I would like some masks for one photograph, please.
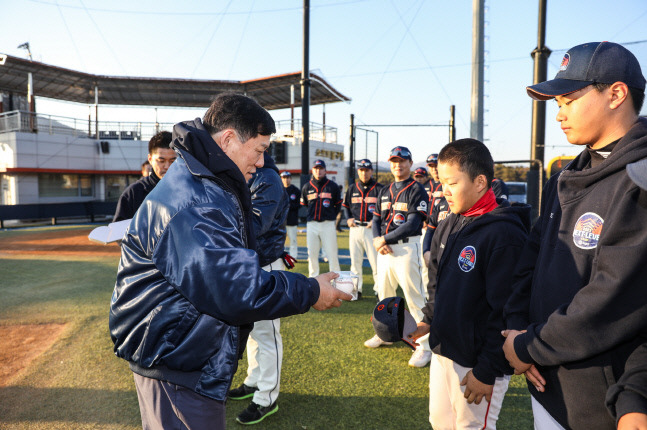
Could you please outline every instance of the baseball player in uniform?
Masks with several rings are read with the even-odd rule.
[[[431,194],[429,195],[430,203],[433,203],[434,199],[442,197],[442,188],[439,177],[438,170],[438,153],[433,153],[428,156],[426,161],[428,168],[430,176],[431,190]]]
[[[319,253],[322,247],[329,262],[329,270],[333,272],[340,271],[335,223],[337,214],[341,207],[342,199],[338,185],[326,177],[326,166],[324,160],[316,159],[312,169],[312,179],[303,186],[301,196],[301,205],[308,207],[307,221],[307,240],[309,273],[319,275]]]
[[[379,300],[395,295],[398,285],[402,288],[409,311],[417,322],[423,321],[422,309],[425,305],[425,295],[421,272],[421,229],[428,210],[428,196],[421,185],[410,177],[412,162],[411,152],[405,147],[397,146],[390,152],[389,163],[396,182],[383,188],[379,196],[379,206],[374,214],[373,221],[374,246],[378,253],[377,283]],[[431,351],[426,338],[422,338],[409,361],[411,367],[425,367],[431,359]],[[375,348],[389,343],[382,341],[377,335],[363,343],[366,347]]]
[[[434,191],[434,184],[430,179],[427,170],[423,167],[419,167],[414,170],[413,175],[415,181],[422,185],[422,186],[429,198],[428,201],[428,208],[431,208],[433,189]],[[427,285],[429,281],[427,265],[423,257],[425,253],[421,253],[421,273],[423,285]],[[421,246],[424,250],[424,243],[425,233],[427,229],[426,217],[423,225],[421,239]],[[425,297],[427,299],[426,294]]]
[[[239,414],[236,419],[240,424],[255,424],[278,411],[277,399],[279,394],[283,350],[282,337],[280,331],[280,318],[255,322],[247,340],[247,353],[248,363],[247,376],[242,385],[228,392],[228,399],[239,400],[253,397],[249,407]],[[286,235],[285,224],[289,208],[288,198],[279,178],[278,169],[270,155],[264,152],[264,166],[253,175],[250,184],[254,232],[256,233],[259,263],[264,271],[286,270],[283,255]]]
[[[289,254],[296,259],[298,259],[297,229],[298,225],[298,213],[300,206],[299,189],[295,186],[291,184],[291,172],[285,171],[280,174],[283,185],[289,199],[289,208],[286,227],[287,237],[289,241]]]
[[[358,294],[361,298],[363,281],[362,270],[364,253],[366,253],[373,273],[374,289],[376,296],[378,291],[376,286],[377,274],[377,252],[373,245],[372,219],[377,207],[379,193],[383,187],[372,178],[373,170],[371,160],[363,159],[357,163],[358,181],[350,186],[346,194],[343,206],[346,212],[347,222],[350,229],[349,236],[349,248],[351,260],[351,271],[356,273],[359,277]]]

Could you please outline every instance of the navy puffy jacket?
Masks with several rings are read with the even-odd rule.
[[[109,325],[116,355],[130,362],[131,369],[141,375],[174,383],[216,400],[224,401],[236,369],[241,339],[239,326],[259,320],[269,320],[305,312],[318,300],[319,290],[316,281],[295,273],[262,271],[255,251],[249,250],[240,193],[225,184],[238,177],[246,188],[241,172],[213,141],[200,122],[196,121],[175,125],[174,139],[179,157],[162,180],[148,196],[133,219],[122,243],[122,254],[110,308]],[[212,156],[219,157],[220,171],[209,170],[187,151],[181,149],[190,146],[192,139],[206,141]]]

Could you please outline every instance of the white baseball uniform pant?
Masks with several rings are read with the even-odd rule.
[[[358,291],[362,293],[363,277],[363,266],[364,254],[365,252],[372,270],[374,283],[374,290],[377,295],[377,252],[373,245],[373,234],[371,228],[364,226],[350,227],[349,240],[349,249],[351,261],[351,266],[350,270],[358,275],[359,279],[358,284]]]
[[[296,259],[298,259],[298,254],[297,231],[297,225],[292,226],[286,226],[286,231],[287,235],[286,246],[289,240],[289,254]]]
[[[429,283],[428,268],[426,263],[424,260],[423,252],[421,251],[421,274],[424,290],[424,295],[427,302],[429,300],[427,287]],[[426,231],[423,230],[420,241],[421,250],[423,249],[425,235]]]
[[[422,322],[424,315],[421,309],[426,305],[425,294],[426,286],[422,285],[420,264],[421,260],[421,253],[420,236],[409,237],[407,242],[389,245],[393,252],[389,254],[377,254],[377,287],[379,300],[396,295],[398,284],[403,291],[408,309],[416,322]],[[426,350],[430,350],[428,342],[428,334],[418,339],[418,343]]]
[[[483,398],[479,405],[468,403],[464,396],[465,387],[459,384],[471,368],[461,366],[450,359],[434,353],[431,359],[429,389],[430,387],[429,410],[429,420],[434,430],[457,430],[461,429],[470,430],[484,429],[491,430],[495,429],[505,394],[508,388],[510,376],[496,378],[490,403]]]
[[[245,385],[258,388],[253,397],[253,402],[261,406],[269,406],[278,399],[280,387],[280,380],[283,351],[282,337],[280,333],[280,319],[256,321],[250,334],[246,346],[248,362],[247,376],[244,382]],[[277,270],[287,270],[281,258],[261,269],[266,271]]]
[[[322,247],[329,261],[329,270],[333,272],[338,272],[341,270],[339,265],[337,239],[335,221],[323,221],[319,222],[311,221],[307,223],[307,239],[308,257],[309,277],[315,277],[319,275],[319,252]]]
[[[531,396],[532,412],[533,410],[534,428],[536,430],[565,430],[548,412],[535,398]]]

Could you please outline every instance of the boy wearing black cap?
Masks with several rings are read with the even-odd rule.
[[[422,321],[422,309],[425,304],[425,289],[421,276],[421,235],[422,225],[427,213],[428,197],[421,185],[411,178],[412,155],[407,147],[397,146],[391,150],[389,159],[391,171],[396,181],[381,191],[378,200],[379,204],[373,218],[373,244],[378,253],[378,278],[377,283],[379,300],[396,295],[398,285],[402,288],[409,310],[416,321]],[[429,345],[424,338],[407,363],[413,367],[425,367],[432,357]],[[377,335],[363,343],[366,347],[375,348],[389,343],[382,341]]]
[[[311,180],[303,186],[301,194],[301,205],[308,207],[307,222],[307,241],[309,273],[319,275],[319,254],[322,247],[329,261],[329,271],[338,273],[340,270],[335,222],[337,215],[340,210],[342,201],[341,193],[338,185],[326,177],[326,163],[318,158],[313,164]]]
[[[508,365],[502,350],[503,340],[499,334],[504,327],[503,308],[511,292],[512,280],[509,275],[525,242],[530,223],[530,207],[526,205],[513,207],[505,200],[496,198],[492,189],[493,165],[489,150],[482,142],[472,139],[462,139],[447,144],[439,154],[439,173],[445,197],[452,213],[439,226],[432,240],[429,270],[429,300],[423,310],[424,316],[412,338],[429,333],[429,343],[434,353],[430,364],[430,421],[434,429],[495,429],[512,370]]]
[[[372,219],[377,205],[379,192],[384,187],[372,177],[373,173],[372,162],[367,159],[361,159],[357,164],[358,181],[350,185],[346,194],[343,206],[346,213],[348,227],[350,228],[349,237],[349,249],[351,260],[351,271],[356,273],[359,277],[358,292],[361,298],[363,284],[362,267],[365,252],[369,261],[373,274],[375,296],[377,293],[377,252],[373,246]]]
[[[517,266],[515,291],[506,305],[505,355],[517,373],[525,372],[532,397],[535,428],[615,429],[615,423],[604,407],[606,390],[621,376],[628,357],[647,336],[647,263],[647,192],[639,187],[628,174],[626,166],[647,157],[647,120],[638,116],[644,98],[645,80],[636,56],[616,43],[602,42],[583,44],[570,49],[565,55],[556,78],[527,88],[528,94],[536,100],[556,99],[559,109],[557,117],[569,143],[586,147],[561,173],[552,177],[545,186],[541,206],[541,216],[535,225]]]

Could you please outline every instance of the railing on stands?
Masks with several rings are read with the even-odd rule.
[[[91,222],[95,222],[95,217],[100,216],[111,216],[115,213],[117,202],[89,201],[84,202],[59,203],[43,204],[29,204],[7,205],[0,205],[0,228],[4,228],[4,221],[13,220],[40,220],[51,219],[52,226],[57,224],[57,219],[75,217],[84,217],[90,219]]]
[[[313,122],[310,122],[310,139],[331,143],[337,143],[337,128],[326,125]],[[294,120],[286,120],[276,121],[277,135],[281,135],[295,137],[302,139],[301,119],[296,119]]]
[[[173,123],[135,122],[98,121],[98,139],[96,135],[97,123],[92,121],[53,115],[40,114],[23,111],[11,111],[0,114],[0,133],[11,132],[41,133],[55,135],[64,135],[101,140],[142,140],[147,141],[156,133],[163,130],[172,131]]]

